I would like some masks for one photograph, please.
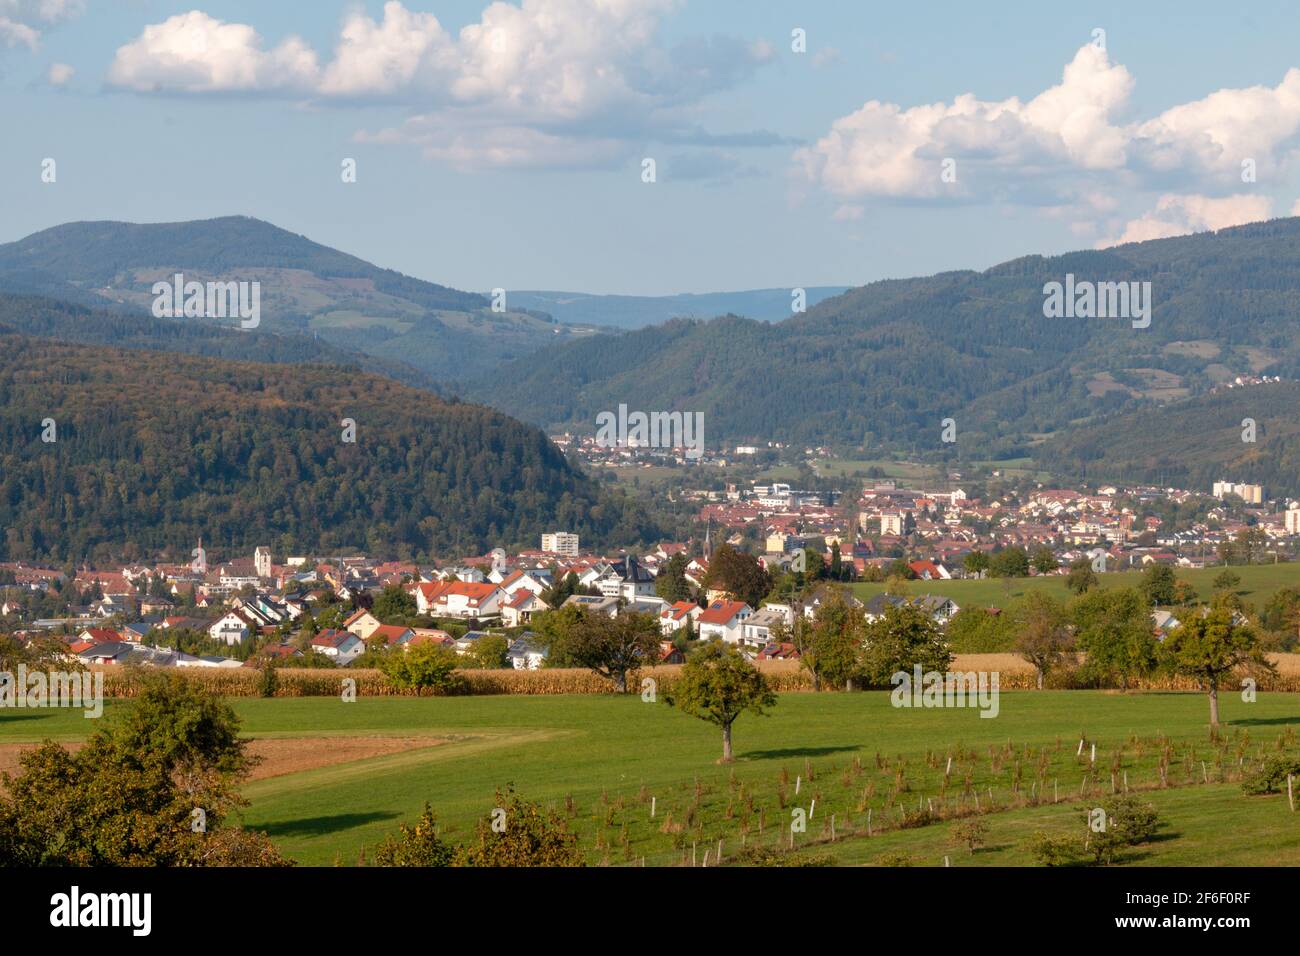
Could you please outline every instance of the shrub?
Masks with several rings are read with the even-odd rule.
[[[1300,754],[1280,753],[1269,756],[1261,767],[1248,773],[1242,782],[1242,788],[1245,793],[1259,795],[1284,791],[1288,774],[1300,779]]]
[[[261,697],[266,698],[275,697],[279,685],[279,681],[276,667],[272,662],[268,661],[263,663],[259,670],[258,690]]]
[[[1079,841],[1075,838],[1064,836],[1054,836],[1040,831],[1033,834],[1027,842],[1026,848],[1040,866],[1053,867],[1082,865],[1085,861]]]
[[[431,643],[421,643],[404,652],[393,654],[384,661],[383,672],[395,688],[413,690],[431,690],[437,693],[451,693],[461,688],[463,679],[455,672],[458,662],[456,652]]]
[[[972,817],[957,822],[951,829],[952,842],[958,845],[965,845],[969,852],[972,856],[976,849],[984,845],[987,832],[987,826],[985,822],[977,817]]]
[[[400,823],[398,834],[387,837],[376,846],[374,853],[375,865],[395,867],[445,867],[452,863],[454,848],[440,839],[431,806],[426,802],[421,817],[413,828]]]

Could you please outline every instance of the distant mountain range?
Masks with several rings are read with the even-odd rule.
[[[761,321],[779,321],[792,316],[792,288],[780,288],[729,292],[656,296],[602,295],[574,292],[534,291],[510,291],[509,298],[511,304],[521,308],[548,313],[560,322],[632,329],[663,323],[675,318],[707,318],[727,314],[741,315]],[[823,300],[847,291],[847,285],[804,288],[806,306],[810,308]]]
[[[258,281],[261,285],[262,331],[305,335],[391,363],[404,363],[440,381],[475,377],[555,341],[592,334],[591,330],[559,325],[546,316],[519,311],[493,312],[488,299],[383,269],[257,219],[230,217],[202,221],[158,224],[83,222],[63,224],[0,247],[0,292],[46,296],[90,307],[149,311],[153,302],[152,285],[182,271],[187,281]]]
[[[873,283],[820,302],[803,314],[770,324],[729,315],[707,321],[676,320],[630,332],[554,346],[507,367],[490,385],[467,393],[542,426],[592,432],[596,415],[624,403],[632,409],[702,411],[706,443],[776,439],[879,451],[900,450],[961,461],[1030,455],[1048,438],[1093,425],[1103,437],[1113,416],[1184,402],[1237,375],[1262,374],[1300,379],[1300,219],[1288,218],[1205,233],[1051,257],[1029,256],[987,269]],[[1072,276],[1086,282],[1150,282],[1154,308],[1149,328],[1135,328],[1127,318],[1046,318],[1044,287]],[[1193,418],[1228,400],[1222,393],[1185,407]],[[958,441],[943,443],[943,421],[954,419]],[[1051,460],[1077,462],[1059,445]],[[1240,478],[1252,470],[1242,461]]]

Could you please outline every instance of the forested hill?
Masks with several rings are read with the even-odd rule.
[[[52,284],[50,292],[69,284],[83,289],[108,286],[127,273],[145,266],[164,266],[221,274],[247,268],[272,268],[302,271],[316,275],[347,279],[370,279],[379,292],[391,292],[431,309],[479,309],[489,305],[484,297],[404,276],[257,219],[240,215],[203,221],[150,224],[109,221],[67,223],[38,232],[16,242],[0,245],[0,273],[22,274],[34,279],[42,275]]]
[[[484,407],[445,401],[380,376],[328,367],[262,364],[59,342],[0,329],[0,520],[6,532],[0,551],[4,560],[104,561],[160,553],[186,558],[200,535],[214,547],[245,550],[263,543],[283,552],[364,548],[374,553],[416,556],[482,553],[490,546],[535,545],[539,533],[559,527],[576,531],[595,543],[647,540],[657,533],[626,500],[605,497],[590,480],[573,470],[541,432]],[[355,421],[355,444],[343,441],[343,418]],[[56,442],[42,441],[47,419],[53,419]]]
[[[487,298],[407,276],[328,247],[271,224],[242,215],[208,220],[176,223],[76,222],[53,227],[0,247],[0,292],[57,299],[92,308],[150,315],[155,300],[153,286],[182,274],[187,282],[258,283],[260,307],[258,330],[322,340],[344,350],[413,367],[442,383],[488,373],[503,363],[558,341],[595,333],[591,329],[555,323],[550,316],[510,308],[494,312]],[[239,318],[188,318],[189,323],[237,325]]]
[[[961,454],[978,460],[1024,450],[1038,436],[1147,404],[1183,400],[1237,375],[1261,372],[1289,379],[1300,377],[1300,219],[1291,218],[1195,235],[1050,257],[1030,256],[988,269],[878,282],[824,301],[803,314],[770,325],[729,316],[708,321],[681,321],[552,348],[515,363],[469,394],[528,421],[593,430],[596,413],[627,403],[632,409],[703,411],[707,441],[779,439]],[[1092,282],[1150,282],[1153,307],[1150,328],[1133,328],[1130,320],[1045,318],[1043,287],[1068,275]],[[949,416],[957,422],[958,447],[941,445],[941,421]]]
[[[1161,408],[1149,408],[1115,417],[1103,424],[1070,430],[1039,448],[1035,456],[1040,466],[1056,473],[1100,481],[1135,481],[1208,491],[1214,481],[1222,479],[1262,484],[1269,499],[1300,495],[1300,383],[1282,382],[1220,391]],[[1251,434],[1242,424],[1248,421],[1254,423],[1253,441],[1242,440]]]
[[[344,350],[316,338],[263,331],[235,329],[182,319],[159,319],[147,314],[89,308],[69,302],[34,296],[0,295],[0,325],[21,333],[75,343],[109,345],[123,348],[182,353],[211,357],[284,364],[338,365],[351,371],[362,370],[383,374],[413,386],[442,392],[440,385],[430,376],[410,366]]]

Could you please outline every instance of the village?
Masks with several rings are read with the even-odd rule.
[[[62,570],[16,562],[0,565],[0,623],[18,642],[57,638],[80,663],[214,668],[279,664],[322,667],[377,664],[384,656],[429,643],[454,651],[469,666],[533,669],[546,665],[548,648],[531,628],[536,615],[568,606],[611,617],[629,613],[652,615],[660,625],[662,662],[679,663],[692,640],[720,639],[754,659],[793,658],[800,653],[788,637],[798,614],[810,620],[833,584],[908,579],[915,585],[852,602],[871,621],[890,604],[909,603],[924,609],[941,629],[961,610],[951,598],[926,593],[926,582],[965,578],[1067,575],[1073,567],[1103,573],[1165,565],[1175,569],[1291,560],[1300,541],[1300,504],[1267,502],[1261,486],[1217,481],[1208,494],[1183,490],[1105,485],[1086,491],[1038,487],[983,500],[958,489],[938,491],[901,487],[896,480],[869,481],[857,496],[808,493],[777,482],[693,493],[702,537],[634,552],[600,553],[584,549],[578,535],[560,531],[541,535],[538,549],[493,551],[442,562],[393,561],[365,554],[275,557],[269,548],[211,563],[200,540],[190,563],[135,563],[107,569]],[[744,598],[710,580],[710,559],[720,546],[747,555],[770,576],[773,591]],[[1171,523],[1152,513],[1172,508],[1198,519]],[[1158,632],[1178,622],[1157,609],[1152,622]]]

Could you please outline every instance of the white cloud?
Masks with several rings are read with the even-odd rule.
[[[1174,106],[1146,120],[1129,117],[1134,80],[1124,66],[1112,63],[1105,52],[1088,43],[1065,66],[1060,83],[1027,100],[984,101],[967,92],[945,102],[909,107],[874,100],[834,122],[825,136],[794,154],[796,171],[841,202],[874,198],[967,200],[977,198],[1039,206],[1062,217],[1105,218],[1113,213],[1116,188],[1161,196],[1154,210],[1131,222],[1113,221],[1107,232],[1121,231],[1125,241],[1224,226],[1267,216],[1270,202],[1258,196],[1230,194],[1243,189],[1242,162],[1249,159],[1259,184],[1275,183],[1300,142],[1300,69],[1290,69],[1277,86],[1222,89],[1198,100]],[[956,183],[940,180],[942,158],[956,159]]]
[[[146,27],[140,37],[118,50],[108,72],[109,84],[141,92],[209,93],[218,92],[245,92],[270,89],[308,91],[315,86],[320,76],[315,54],[300,38],[290,37],[269,51],[252,26],[225,23],[195,10]]]
[[[47,72],[47,82],[53,86],[62,86],[67,84],[71,79],[75,73],[75,69],[68,64],[55,62],[51,64]]]
[[[908,108],[873,100],[851,114],[835,121],[829,133],[813,145],[797,151],[795,157],[807,177],[840,198],[889,197],[934,197],[955,192],[940,177],[942,158],[951,157],[975,165],[1024,170],[1029,167],[1076,166],[1091,170],[1121,166],[1126,161],[1124,131],[1112,123],[1111,116],[1125,106],[1134,82],[1124,67],[1110,63],[1106,53],[1089,44],[1080,49],[1064,70],[1062,81],[1026,103],[1015,97],[1001,101],[983,101],[968,92],[951,101]]]
[[[44,30],[53,25],[81,14],[84,10],[84,0],[0,0],[0,43],[8,47],[25,46],[31,50],[36,50]]]
[[[111,85],[143,93],[252,93],[308,98],[326,102],[393,100],[423,111],[401,126],[361,133],[360,140],[419,145],[429,157],[462,165],[524,165],[532,157],[540,165],[613,161],[608,157],[629,155],[634,141],[659,134],[685,136],[694,131],[672,112],[737,83],[775,56],[771,44],[716,37],[664,46],[658,36],[660,21],[680,5],[680,0],[522,0],[521,5],[493,1],[478,20],[451,36],[432,14],[410,12],[399,0],[389,0],[377,21],[360,8],[345,16],[331,60],[322,65],[313,49],[293,36],[271,49],[251,25],[225,23],[197,10],[145,28],[140,37],[120,48],[108,72]]]
[[[1097,244],[1099,248],[1132,242],[1137,242],[1186,234],[1199,231],[1220,229],[1270,218],[1272,206],[1270,198],[1256,194],[1242,194],[1216,198],[1192,194],[1167,194],[1160,197],[1154,210],[1137,219],[1130,220],[1117,238],[1103,240]]]

